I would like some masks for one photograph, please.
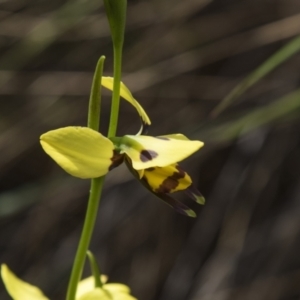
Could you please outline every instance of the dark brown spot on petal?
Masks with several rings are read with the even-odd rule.
[[[113,155],[111,159],[112,163],[109,168],[109,171],[117,167],[123,162],[124,158],[124,154],[121,154],[119,153],[115,150],[113,150]]]
[[[158,156],[158,153],[152,150],[142,150],[140,154],[140,159],[142,162],[146,162],[149,161]]]
[[[156,139],[165,140],[170,140],[170,139],[166,137],[162,137],[158,136],[159,137],[155,137]]]
[[[153,167],[149,167],[151,168],[144,169],[150,172],[155,170],[155,168]]]
[[[166,178],[159,187],[160,188],[156,189],[156,192],[161,193],[170,193],[170,191],[176,189],[176,188],[179,184],[179,180],[183,178],[184,178],[186,173],[177,166],[176,165],[176,170],[177,168],[178,172],[174,172],[171,176]]]

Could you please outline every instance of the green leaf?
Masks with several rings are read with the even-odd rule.
[[[285,117],[290,114],[294,113],[300,109],[300,89],[299,89],[261,108],[258,108],[251,112],[239,118],[215,127],[202,133],[203,137],[205,135],[207,140],[212,137],[216,140],[221,141],[227,141],[240,135],[245,134],[254,129],[265,125]]]

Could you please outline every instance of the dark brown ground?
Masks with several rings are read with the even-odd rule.
[[[91,248],[98,260],[104,273],[109,275],[111,281],[123,282],[131,286],[133,294],[141,300],[300,300],[300,134],[299,109],[285,114],[285,104],[268,109],[276,100],[299,88],[300,72],[300,55],[294,56],[239,98],[237,102],[216,118],[211,117],[212,110],[237,83],[300,32],[300,0],[147,0],[129,2],[124,58],[123,79],[149,114],[153,123],[149,133],[155,135],[180,132],[206,143],[204,149],[182,163],[206,198],[208,203],[202,207],[178,195],[198,213],[198,219],[184,218],[162,203],[141,186],[123,166],[112,171],[107,178]],[[3,0],[0,4],[0,199],[0,262],[5,262],[22,278],[41,287],[51,299],[63,300],[86,208],[89,182],[69,177],[47,157],[39,145],[39,136],[48,130],[69,125],[85,125],[89,92],[94,67],[100,55],[106,55],[105,74],[112,75],[112,55],[108,27],[100,0],[79,1]],[[138,132],[139,124],[135,111],[126,103],[122,103],[119,135]],[[105,97],[103,101],[101,131],[106,134],[111,98]],[[5,300],[9,298],[0,286],[0,298]]]

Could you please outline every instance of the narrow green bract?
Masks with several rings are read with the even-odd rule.
[[[126,19],[127,1],[125,0],[104,0],[104,4],[111,31],[112,38],[114,45],[114,47],[122,47],[124,39],[125,23]]]

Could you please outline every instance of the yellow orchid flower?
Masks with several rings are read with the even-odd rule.
[[[136,298],[130,295],[130,289],[126,285],[115,283],[106,283],[107,277],[105,276],[101,276],[101,280],[103,284],[102,288],[96,287],[94,285],[94,277],[89,277],[79,282],[75,299],[78,300],[136,300]],[[1,275],[5,286],[7,291],[13,300],[49,300],[38,287],[32,285],[20,279],[14,274],[10,270],[4,263],[1,267]]]
[[[125,158],[125,162],[132,174],[151,192],[166,203],[175,209],[179,213],[192,217],[196,217],[195,212],[182,203],[167,194],[179,191],[183,191],[193,200],[200,204],[204,204],[205,200],[199,191],[195,188],[189,175],[179,167],[177,163],[189,156],[202,147],[204,143],[200,141],[191,141],[185,136],[181,134],[173,134],[169,135],[155,137],[145,136],[125,136],[121,138],[112,138],[113,142],[117,142],[119,149],[126,154]]]
[[[142,135],[151,123],[151,121],[142,107],[132,95],[128,88],[121,82],[120,95],[135,107],[141,118],[142,122],[142,127],[140,131],[137,135],[126,135],[122,137],[114,137],[110,139],[91,129],[86,127],[66,127],[50,131],[40,136],[41,144],[45,152],[59,165],[67,172],[72,175],[83,179],[100,177],[124,161],[130,170],[141,182],[145,187],[158,197],[182,214],[194,217],[195,213],[185,205],[167,195],[178,191],[183,191],[191,198],[198,203],[204,204],[204,198],[196,188],[192,185],[192,181],[189,175],[178,167],[178,163],[198,150],[204,145],[203,142],[196,140],[192,141],[182,134],[173,134],[154,137]],[[113,78],[109,77],[102,77],[102,85],[111,90],[113,86]]]
[[[117,155],[114,151],[114,146],[111,141],[97,132],[92,130],[85,130],[84,128],[76,127],[66,127],[68,128],[57,131],[51,131],[41,136],[41,144],[46,153],[50,156],[63,168],[70,174],[83,179],[100,177],[104,175],[112,168],[118,165]],[[127,101],[137,110],[142,122],[142,126],[139,133],[145,132],[151,123],[150,119],[144,109],[132,95],[129,90],[123,82],[121,82],[120,91],[120,96]],[[102,86],[110,90],[113,90],[113,78],[103,76],[101,82]],[[84,165],[86,163],[89,167],[86,169]],[[90,158],[87,163],[88,157]]]
[[[178,167],[177,163],[200,149],[204,144],[199,141],[192,141],[183,135],[177,134],[155,137],[140,135],[126,135],[122,137],[116,137],[109,139],[105,137],[98,132],[86,127],[66,127],[47,132],[41,136],[41,144],[46,153],[53,159],[67,172],[75,177],[84,178],[95,178],[104,175],[110,170],[125,161],[131,172],[153,193],[180,213],[194,217],[195,213],[186,206],[178,201],[168,196],[167,194],[182,190],[189,196],[198,203],[204,204],[204,199],[193,185],[190,176]]]

